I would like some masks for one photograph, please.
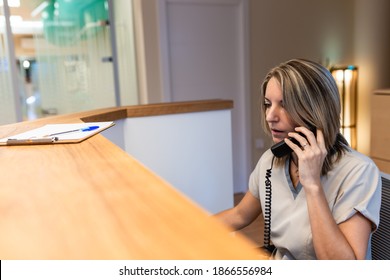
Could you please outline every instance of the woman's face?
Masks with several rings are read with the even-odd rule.
[[[271,132],[273,141],[276,143],[281,141],[288,137],[288,132],[293,131],[295,127],[294,123],[287,112],[284,108],[282,91],[279,83],[276,78],[271,78],[268,83],[266,88],[264,106],[265,104],[266,120]]]

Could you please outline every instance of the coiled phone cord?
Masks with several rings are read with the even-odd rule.
[[[270,178],[271,178],[273,165],[275,157],[272,158],[271,167],[266,171],[265,180],[265,192],[264,223],[264,248],[271,252],[273,252],[275,248],[274,246],[270,244],[271,226],[271,214],[272,192],[272,186]]]

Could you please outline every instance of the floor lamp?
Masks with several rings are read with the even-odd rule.
[[[352,65],[348,65],[350,66],[332,67],[330,70],[335,80],[340,94],[341,106],[341,132],[344,136],[353,149],[356,149],[357,143],[357,129],[356,125],[357,119],[357,90],[358,68]]]

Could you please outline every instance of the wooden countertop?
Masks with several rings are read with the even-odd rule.
[[[254,249],[254,245],[242,236],[230,234],[225,226],[179,193],[169,185],[115,145],[99,134],[79,144],[62,144],[0,147],[1,168],[0,179],[0,259],[212,259],[261,259],[266,258],[265,254]],[[50,123],[115,120],[148,114],[159,114],[213,110],[212,104],[216,105],[215,110],[232,108],[232,101],[217,101],[191,102],[149,105],[103,109],[0,126],[0,138],[5,137]]]

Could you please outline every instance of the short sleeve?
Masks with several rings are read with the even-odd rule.
[[[249,178],[249,190],[251,194],[255,197],[259,199],[260,198],[259,191],[259,174],[258,170],[259,162],[256,167],[252,172]]]
[[[333,210],[335,219],[338,224],[347,220],[358,212],[360,213],[372,222],[373,230],[376,230],[379,224],[379,216],[381,196],[381,180],[380,171],[373,162],[368,162],[357,166],[347,174],[338,194]]]

